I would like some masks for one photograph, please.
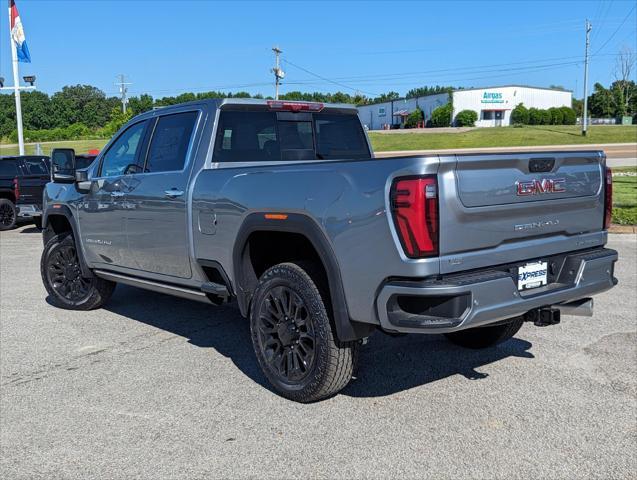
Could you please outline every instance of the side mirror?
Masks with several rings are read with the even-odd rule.
[[[75,154],[74,149],[64,148],[52,149],[51,156],[51,178],[54,183],[74,183],[76,180],[75,169],[76,171]]]

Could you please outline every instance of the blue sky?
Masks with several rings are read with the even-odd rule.
[[[473,2],[302,2],[110,1],[16,0],[23,22],[33,64],[20,64],[22,74],[37,74],[39,89],[51,93],[68,84],[94,84],[109,94],[116,95],[115,76],[124,72],[132,83],[131,95],[148,92],[156,97],[178,94],[185,91],[240,90],[273,95],[271,68],[275,59],[270,49],[276,43],[283,50],[285,81],[282,90],[361,92],[371,96],[394,89],[403,95],[410,88],[425,85],[483,86],[518,83],[541,86],[562,85],[582,96],[585,17],[593,21],[590,84],[612,82],[615,58],[622,45],[637,50],[637,24],[634,0]],[[7,9],[0,7],[0,77],[11,78]]]

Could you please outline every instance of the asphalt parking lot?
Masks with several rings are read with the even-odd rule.
[[[47,303],[39,272],[41,237],[34,228],[26,227],[0,234],[0,479],[32,478],[388,478],[635,478],[637,474],[637,346],[636,293],[637,236],[612,234],[609,246],[621,252],[616,274],[621,283],[615,289],[597,297],[594,318],[565,317],[560,325],[542,329],[526,324],[517,337],[496,348],[476,352],[461,349],[436,336],[390,337],[377,332],[363,348],[358,376],[340,395],[317,404],[301,405],[280,398],[269,390],[252,353],[247,323],[232,306],[216,308],[120,285],[106,309],[86,313],[57,310]]]

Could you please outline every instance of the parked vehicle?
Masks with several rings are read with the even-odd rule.
[[[41,273],[52,303],[62,308],[81,310],[99,308],[110,298],[117,282],[217,305],[235,299],[242,314],[249,318],[252,342],[259,365],[277,393],[300,402],[321,400],[344,388],[352,377],[361,343],[377,328],[390,333],[444,334],[454,343],[471,348],[485,348],[512,337],[527,320],[541,326],[559,323],[560,313],[592,315],[592,295],[612,288],[617,282],[612,272],[618,253],[605,247],[611,211],[611,176],[603,152],[538,152],[468,155],[433,155],[375,159],[354,106],[296,102],[231,99],[202,101],[168,107],[137,116],[121,129],[87,170],[74,170],[74,151],[59,149],[52,153],[53,182],[46,187]]]
[[[0,157],[0,230],[8,230],[14,228],[18,220],[33,221],[37,227],[41,229],[42,199],[45,184],[50,181],[50,176],[48,164],[49,158],[45,156],[18,156]]]

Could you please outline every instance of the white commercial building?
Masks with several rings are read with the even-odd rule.
[[[488,127],[510,125],[511,110],[521,103],[528,108],[545,109],[572,105],[572,92],[565,90],[517,85],[507,85],[505,86],[453,90],[450,95],[446,93],[406,99],[401,99],[370,105],[366,105],[358,107],[360,120],[371,130],[394,128],[403,124],[407,116],[417,108],[423,110],[425,125],[431,119],[431,115],[435,108],[447,104],[451,96],[453,107],[453,119],[461,110],[471,110],[476,111],[478,118],[475,126]]]

